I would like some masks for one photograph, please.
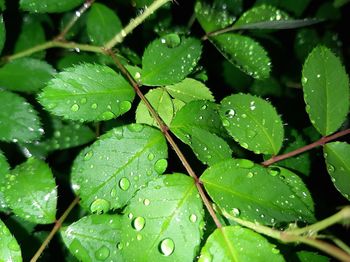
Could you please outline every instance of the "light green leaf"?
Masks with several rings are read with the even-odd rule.
[[[145,96],[155,110],[164,122],[168,127],[173,118],[174,112],[173,104],[171,99],[167,91],[163,88],[158,88],[156,89],[151,89]],[[136,110],[136,123],[142,123],[158,127],[157,123],[151,115],[143,101],[140,102]]]
[[[65,244],[73,255],[80,261],[88,262],[101,261],[122,261],[120,252],[117,248],[117,244],[119,243],[121,235],[120,231],[122,229],[120,216],[114,215],[108,215],[94,215],[86,216],[66,227],[61,229],[61,235]]]
[[[4,187],[5,185],[6,178],[4,177],[8,174],[10,167],[8,163],[6,158],[0,150],[0,188]],[[4,195],[1,189],[0,191],[0,211],[3,211],[7,209],[8,207],[8,205],[6,203]]]
[[[54,0],[20,0],[20,8],[25,11],[28,11],[34,13],[56,13],[68,11],[76,7],[77,7],[85,1],[83,0],[62,0],[58,1]]]
[[[6,32],[5,25],[3,20],[3,16],[1,15],[0,15],[0,55],[1,53],[5,42],[6,36]]]
[[[284,134],[282,122],[275,109],[270,103],[258,97],[247,94],[236,94],[227,97],[222,100],[219,112],[224,125],[230,134],[241,146],[258,154],[272,154],[276,155],[279,151],[282,145]]]
[[[8,63],[4,66],[0,68],[0,86],[5,87],[6,89],[28,93],[33,93],[38,91],[44,87],[47,83],[53,76],[55,72],[52,66],[45,62],[37,59],[31,58],[21,58]]]
[[[164,138],[161,132],[153,128],[139,124],[133,124],[116,128],[103,135],[93,144],[89,147],[84,149],[75,160],[72,170],[72,180],[73,188],[81,198],[81,204],[92,212],[104,213],[111,209],[121,208],[126,204],[138,189],[160,174],[164,172],[167,166],[167,146]]]
[[[313,203],[310,194],[302,181],[298,176],[284,168],[278,167],[272,167],[268,169],[254,163],[249,160],[243,159],[232,160],[234,159],[221,162],[208,168],[200,178],[203,183],[206,190],[215,203],[221,208],[235,216],[264,224],[272,225],[281,222],[292,222],[299,220],[310,222],[314,221],[313,210]]]
[[[94,3],[88,13],[86,25],[87,27],[87,33],[89,37],[91,42],[96,45],[103,45],[115,35],[122,29],[122,25],[120,19],[113,10],[102,4],[98,3]]]
[[[43,43],[45,42],[45,32],[43,27],[40,22],[36,17],[30,16],[29,15],[24,17],[20,33],[15,44],[14,51],[16,53],[27,49]],[[45,56],[45,51],[40,51],[42,52],[37,52],[32,55],[32,57],[39,58],[44,58]]]
[[[1,261],[21,262],[22,260],[21,250],[16,240],[9,230],[0,218],[0,240],[1,238],[0,247],[0,255]]]
[[[154,40],[146,49],[143,55],[142,62],[142,67],[141,80],[142,84],[151,86],[168,85],[180,82],[182,80],[190,73],[196,65],[201,55],[201,44],[198,39],[192,38],[178,37],[178,45],[174,44],[173,35],[170,39],[169,34],[159,39]]]
[[[349,109],[349,80],[345,70],[340,61],[329,49],[323,46],[318,46],[310,53],[303,66],[302,75],[302,82],[304,94],[304,99],[306,103],[306,110],[313,125],[322,135],[328,135],[334,132],[341,126],[345,119]]]
[[[206,164],[211,165],[219,161],[230,158],[232,153],[230,148],[226,142],[221,137],[225,132],[222,126],[217,110],[217,105],[209,101],[199,100],[201,101],[194,101],[190,102],[184,106],[177,112],[175,117],[171,124],[170,129],[178,138],[191,147],[199,159]]]
[[[38,139],[42,135],[43,131],[41,127],[40,121],[36,112],[30,104],[26,102],[26,100],[20,96],[16,94],[2,90],[0,90],[0,140],[10,142],[8,141],[17,142],[29,142]]]
[[[324,154],[327,165],[328,172],[331,177],[332,181],[339,192],[350,201],[350,145],[345,142],[333,142],[331,143],[327,143],[324,147]]]
[[[135,94],[132,88],[124,78],[109,67],[95,64],[82,64],[77,66],[71,67],[56,75],[56,77],[50,81],[39,96],[39,102],[49,111],[55,115],[63,116],[67,119],[85,121],[92,121],[109,120],[121,115],[130,110],[133,99]]]
[[[202,202],[200,198],[193,179],[182,174],[173,174],[160,177],[150,182],[147,187],[137,192],[135,196],[125,210],[123,218],[123,229],[122,240],[119,244],[125,261],[193,261],[198,251],[201,240],[203,225],[204,227]]]
[[[267,53],[263,47],[257,42],[251,38],[246,36],[241,35],[232,33],[227,33],[216,36],[210,38],[212,42],[225,58],[241,70],[247,74],[257,79],[261,79],[268,78],[270,74],[271,68],[271,63]]]
[[[55,220],[57,196],[57,191],[55,182],[50,168],[45,162],[30,157],[26,162],[18,166],[6,176],[6,185],[3,191],[5,196],[6,202],[16,215],[24,219],[35,223],[46,224],[53,223]]]
[[[178,99],[186,103],[196,100],[205,100],[214,101],[214,98],[211,92],[208,87],[207,87],[201,82],[194,79],[188,78],[185,79],[179,83],[173,85],[167,86],[165,88],[170,95],[174,98]]]
[[[279,252],[275,245],[271,244],[261,235],[249,229],[243,228],[239,226],[228,226],[216,230],[210,235],[202,249],[198,262],[204,262],[208,261],[215,262],[227,261],[238,262],[263,262],[267,261],[274,262],[280,262],[285,261],[283,257]]]

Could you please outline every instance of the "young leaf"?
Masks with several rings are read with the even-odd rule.
[[[18,142],[29,142],[38,139],[42,135],[43,131],[41,127],[40,121],[36,112],[30,104],[26,102],[26,100],[20,96],[16,94],[2,90],[0,90],[0,140],[10,142],[8,141]]]
[[[256,79],[261,79],[268,78],[270,74],[271,68],[271,63],[267,53],[263,47],[257,42],[251,38],[246,36],[241,35],[232,33],[227,33],[216,36],[210,38],[212,42],[225,58],[241,70]]]
[[[171,124],[171,130],[178,138],[191,147],[199,159],[206,164],[211,165],[219,161],[230,158],[232,153],[230,148],[226,142],[220,137],[225,131],[223,130],[219,116],[217,112],[217,106],[212,102],[200,100],[201,101],[193,101],[180,108]]]
[[[16,240],[4,223],[0,218],[0,240],[1,238],[0,247],[0,255],[1,261],[22,262],[22,258],[20,246],[18,244]]]
[[[102,4],[98,3],[94,3],[91,8],[88,14],[86,23],[87,29],[87,33],[89,37],[91,42],[96,45],[103,45],[121,30],[122,26],[121,22],[115,12],[106,6]]]
[[[219,207],[235,216],[265,224],[272,224],[282,222],[292,222],[297,220],[301,220],[309,222],[314,221],[313,210],[313,203],[310,194],[302,181],[298,176],[284,168],[278,167],[272,167],[268,169],[254,163],[249,160],[243,159],[232,160],[234,159],[221,162],[208,168],[199,179],[203,182],[205,188],[210,196]]]
[[[7,175],[5,185],[3,192],[5,196],[6,202],[16,215],[24,219],[35,223],[46,224],[53,223],[55,220],[57,196],[57,191],[55,182],[50,168],[45,162],[30,157],[26,162],[18,166]]]
[[[258,154],[272,154],[276,155],[279,151],[282,145],[284,133],[282,122],[275,109],[270,103],[258,97],[247,94],[236,94],[227,97],[222,100],[219,112],[224,125],[230,134],[241,146]]]
[[[150,182],[147,187],[137,192],[135,196],[125,210],[123,218],[123,234],[121,235],[122,241],[118,244],[123,247],[121,251],[125,260],[132,261],[193,261],[197,253],[201,240],[203,225],[203,210],[202,203],[195,185],[193,179],[182,174],[173,174],[160,177]]]
[[[6,33],[5,26],[3,19],[3,17],[4,16],[0,15],[0,54],[1,54],[5,41],[6,37]]]
[[[101,136],[96,142],[89,147],[84,149],[75,160],[72,170],[72,180],[73,188],[81,198],[81,204],[93,213],[104,213],[111,209],[123,207],[140,187],[144,186],[148,182],[164,172],[167,166],[167,146],[165,140],[161,132],[153,128],[139,124],[134,124],[126,126],[118,127]]]
[[[20,8],[25,11],[28,11],[34,13],[55,13],[68,11],[76,7],[77,7],[85,1],[83,0],[62,0],[58,1],[54,0],[20,0]]]
[[[5,88],[10,90],[23,92],[28,93],[33,93],[38,91],[43,88],[52,77],[54,75],[55,71],[52,66],[47,63],[47,62],[32,58],[21,58],[8,63],[4,66],[0,68],[0,85]]]
[[[190,73],[196,65],[201,55],[201,45],[200,41],[194,38],[187,38],[172,34],[161,37],[162,38],[154,40],[146,49],[143,55],[142,62],[142,67],[141,80],[142,84],[152,86],[165,85],[169,85],[180,82],[182,80]]]
[[[194,79],[188,78],[187,78],[182,81],[173,85],[166,86],[165,88],[170,95],[174,98],[178,99],[186,103],[196,100],[205,100],[214,101],[214,98],[210,90],[201,82]]]
[[[167,91],[163,88],[156,88],[158,89],[153,89],[148,92],[145,96],[164,122],[168,127],[173,118],[174,112],[173,104],[171,99]],[[141,100],[136,110],[136,123],[143,123],[154,126],[158,126],[155,120],[150,114],[146,106]]]
[[[324,154],[327,165],[328,172],[332,179],[332,181],[339,192],[349,200],[350,200],[350,144],[343,142],[333,142],[331,143],[327,143],[324,147]]]
[[[274,245],[269,243],[263,236],[249,229],[243,228],[239,226],[228,226],[216,230],[210,235],[202,249],[198,262],[213,261],[211,262],[228,261],[238,262],[245,261],[271,261],[281,262],[285,261],[279,250]]]
[[[344,121],[349,109],[349,80],[345,70],[340,61],[329,49],[323,46],[318,46],[310,53],[304,64],[302,72],[302,82],[304,94],[304,99],[306,103],[306,110],[309,115],[311,122],[322,135],[329,135],[338,129]]]
[[[120,216],[103,214],[105,215],[94,215],[86,216],[66,227],[61,229],[60,233],[65,244],[73,255],[80,261],[88,262],[99,261],[122,261],[120,250],[117,249],[117,243],[119,243],[121,235],[121,229],[122,229]]]
[[[56,75],[56,77],[50,81],[39,96],[39,101],[47,110],[56,115],[63,116],[67,119],[85,121],[92,121],[109,120],[121,115],[130,110],[133,99],[135,94],[132,88],[124,78],[109,67],[95,64],[82,64],[77,66],[71,67]]]
[[[4,177],[8,174],[10,167],[8,163],[6,158],[0,150],[0,188],[4,187],[5,185],[6,178]],[[6,205],[5,197],[1,189],[0,191],[0,211],[3,211],[7,209],[8,207],[7,203]]]

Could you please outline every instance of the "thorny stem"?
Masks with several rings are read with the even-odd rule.
[[[194,180],[198,191],[207,209],[215,223],[218,228],[221,228],[222,226],[216,215],[216,214],[208,198],[205,193],[197,175],[195,173],[188,162],[186,158],[172,137],[169,131],[169,128],[159,116],[147,99],[140,90],[139,85],[130,74],[126,69],[120,62],[113,52],[109,50],[105,51],[110,55],[124,76],[126,76],[129,81],[137,94],[144,103],[154,119],[155,119],[164,135],[171,146],[179,158],[188,173]]]
[[[37,261],[44,250],[56,233],[60,228],[62,224],[68,215],[75,206],[76,205],[77,205],[79,201],[79,197],[76,197],[71,203],[68,208],[64,211],[63,215],[56,221],[54,226],[53,228],[45,240],[35,254],[30,261],[31,262],[35,262]]]
[[[346,130],[341,131],[329,136],[323,137],[317,141],[303,147],[299,148],[295,150],[282,155],[274,156],[267,160],[261,163],[264,166],[268,166],[282,160],[289,158],[307,151],[319,146],[323,145],[333,140],[346,135],[350,133],[350,129],[346,129]]]

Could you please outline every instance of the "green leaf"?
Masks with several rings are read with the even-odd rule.
[[[60,233],[65,244],[73,255],[80,261],[88,262],[99,261],[122,261],[120,252],[117,248],[117,244],[120,240],[121,234],[120,232],[122,228],[120,216],[114,215],[94,215],[86,216],[64,228],[61,229]]]
[[[272,225],[281,222],[292,222],[299,220],[310,222],[314,221],[313,210],[313,203],[310,194],[302,181],[298,176],[284,168],[278,167],[265,168],[246,159],[233,159],[218,163],[208,168],[202,175],[200,179],[203,183],[206,190],[215,203],[222,209],[235,216],[264,224]]]
[[[157,88],[149,91],[145,96],[155,110],[164,122],[168,127],[173,118],[174,112],[173,104],[171,99],[167,91],[163,88]],[[142,123],[158,127],[157,123],[151,115],[143,101],[140,102],[136,110],[136,123]]]
[[[92,212],[104,213],[111,209],[119,208],[125,205],[139,188],[143,186],[148,182],[164,172],[167,166],[167,146],[164,138],[161,132],[153,128],[139,124],[134,124],[116,128],[103,135],[93,144],[89,147],[84,149],[75,160],[72,170],[72,180],[73,188],[81,198],[81,204]]]
[[[23,92],[28,93],[33,93],[38,91],[43,88],[52,77],[54,75],[55,71],[52,66],[45,62],[37,59],[31,58],[21,58],[8,63],[4,66],[0,68],[0,85],[10,90]]]
[[[49,111],[55,115],[63,116],[67,119],[85,121],[92,121],[109,120],[121,115],[130,110],[133,99],[135,94],[132,88],[124,78],[109,67],[95,64],[82,64],[77,66],[71,67],[56,75],[56,77],[50,81],[39,96],[39,102]]]
[[[168,93],[174,98],[178,99],[186,103],[196,100],[205,100],[214,101],[214,98],[211,92],[208,87],[207,87],[201,82],[194,79],[188,78],[185,79],[179,83],[172,85],[166,86],[165,88]]]
[[[241,35],[232,33],[227,33],[216,36],[210,38],[212,42],[225,58],[241,70],[256,79],[261,79],[268,78],[270,74],[271,68],[271,63],[267,53],[263,47],[257,42],[251,38],[246,36]]]
[[[62,71],[66,68],[71,67],[75,65],[78,65],[82,63],[94,63],[96,60],[98,58],[94,55],[87,53],[82,52],[78,53],[70,53],[72,52],[65,54],[62,58],[57,61],[56,68],[61,71]]]
[[[327,143],[324,147],[324,154],[327,165],[328,172],[331,177],[332,181],[339,192],[350,201],[350,186],[349,188],[350,182],[350,144],[343,142],[333,142],[331,143]]]
[[[5,0],[0,0],[0,11],[4,11],[6,8],[5,4]]]
[[[313,19],[299,19],[279,20],[265,21],[247,24],[243,24],[238,26],[234,25],[231,30],[246,29],[244,30],[253,29],[270,29],[274,30],[285,29],[291,29],[303,27],[308,26],[322,22],[324,20],[315,18]]]
[[[42,135],[43,131],[41,127],[40,121],[36,112],[30,104],[26,102],[26,100],[20,96],[16,94],[2,90],[0,90],[0,140],[10,142],[8,141],[18,142],[29,142],[38,139]]]
[[[247,94],[236,94],[227,97],[222,100],[219,112],[224,125],[230,134],[241,146],[258,154],[272,154],[276,155],[279,151],[282,145],[284,134],[282,122],[275,109],[270,103],[258,97]]]
[[[142,67],[141,80],[142,84],[152,86],[165,85],[169,85],[180,82],[182,80],[190,73],[196,65],[201,55],[201,44],[199,40],[194,38],[187,38],[183,37],[178,39],[179,41],[178,45],[174,45],[173,35],[170,39],[169,34],[159,39],[154,40],[146,49],[143,55],[142,62]]]
[[[322,135],[328,135],[339,129],[345,119],[349,109],[349,80],[345,70],[340,61],[329,49],[323,46],[318,46],[310,53],[304,64],[302,72],[302,82],[304,94],[304,99],[306,103],[306,110],[313,125]]]
[[[125,210],[123,218],[123,229],[122,240],[119,244],[122,248],[122,253],[125,261],[193,261],[198,251],[201,240],[203,225],[203,211],[202,202],[199,196],[193,179],[182,174],[173,174],[159,177],[155,180],[150,182],[147,187],[137,192],[135,196]]]
[[[285,261],[279,250],[277,249],[275,245],[271,244],[261,235],[249,229],[243,228],[239,226],[228,226],[216,230],[210,235],[202,249],[198,262],[204,262],[208,261],[217,262],[223,261],[242,262],[248,262],[252,261],[257,262],[274,261]]]
[[[0,15],[0,55],[1,53],[5,42],[6,36],[6,32],[5,25],[3,20],[3,16],[1,15]]]
[[[16,215],[24,219],[35,223],[46,224],[53,223],[55,220],[57,196],[57,191],[55,182],[50,168],[45,162],[30,157],[26,162],[18,166],[6,176],[6,185],[3,192],[7,203]]]
[[[275,79],[275,78],[271,77],[266,79],[260,80],[255,80],[251,86],[251,91],[250,93],[258,96],[265,97],[274,96],[279,97],[282,95],[283,89],[279,82]]]
[[[21,262],[22,260],[21,250],[16,240],[4,223],[0,218],[0,237],[1,241],[0,246],[0,253],[1,261]]]
[[[346,4],[350,2],[350,0],[334,0],[333,3],[333,5],[337,8],[341,7]]]
[[[87,27],[87,33],[89,37],[91,42],[96,45],[103,45],[115,35],[122,29],[122,25],[120,20],[113,10],[102,4],[98,3],[94,3],[88,13],[86,25]]]
[[[319,37],[316,30],[308,28],[304,28],[299,30],[298,31],[295,38],[294,46],[294,50],[296,54],[300,61],[304,61],[307,56],[312,50],[320,41]]]
[[[79,6],[80,5],[85,1],[83,0],[62,0],[58,1],[54,0],[20,0],[20,8],[25,11],[28,11],[34,13],[56,13],[68,11]]]
[[[16,53],[30,48],[43,43],[45,42],[45,34],[44,29],[40,22],[36,17],[30,16],[29,15],[24,17],[20,33],[15,44],[14,51]],[[40,51],[42,52],[37,52],[31,55],[32,57],[39,58],[39,59],[45,57],[45,51]]]
[[[292,12],[297,16],[300,16],[304,11],[306,9],[310,2],[310,0],[257,0],[255,3],[255,5],[267,4],[269,5],[276,6],[282,9],[287,11]]]
[[[329,262],[330,260],[328,257],[321,255],[318,254],[313,252],[307,251],[300,251],[295,253],[298,259],[298,261],[303,262]]]
[[[6,158],[0,150],[0,189],[5,186],[5,180],[6,182],[5,176],[8,174],[10,167],[8,163]],[[6,203],[4,194],[3,193],[1,189],[0,192],[0,211],[4,211],[7,210],[8,206]]]
[[[221,137],[225,132],[222,126],[217,110],[217,105],[212,102],[200,100],[201,101],[194,101],[190,102],[184,106],[177,112],[175,117],[171,124],[170,129],[178,138],[191,147],[199,159],[206,164],[211,165],[219,161],[230,158],[232,153],[230,148],[226,142]]]

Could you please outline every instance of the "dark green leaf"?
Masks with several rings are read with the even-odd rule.
[[[142,60],[142,66],[141,81],[143,84],[151,86],[166,85],[177,83],[184,79],[193,69],[196,65],[201,55],[201,45],[200,41],[194,38],[188,38],[182,37],[180,43],[176,46],[173,45],[173,41],[171,41],[165,36],[161,38],[154,40],[145,50]]]
[[[282,94],[283,89],[279,82],[275,79],[275,78],[271,77],[266,79],[260,80],[255,80],[252,85],[251,88],[251,94],[255,94],[255,95],[263,97],[267,97],[271,96],[280,97]]]
[[[300,251],[296,253],[299,262],[329,262],[330,260],[328,257],[321,255],[318,254],[313,252],[307,251]]]
[[[350,2],[350,0],[334,0],[333,5],[338,8],[343,6],[344,5]]]
[[[4,16],[0,15],[0,54],[1,54],[5,41],[6,37],[6,33],[5,26],[3,19],[3,17]]]
[[[306,110],[312,123],[319,132],[323,135],[329,135],[338,129],[344,121],[349,109],[349,80],[345,70],[340,61],[329,49],[323,46],[318,46],[310,53],[304,64],[302,72],[302,82],[304,93],[304,99],[306,103]]]
[[[36,112],[31,105],[27,103],[25,99],[18,95],[7,91],[0,90],[0,140],[10,142],[8,141],[19,142],[29,142],[38,139],[42,135],[43,131],[41,127],[40,121],[38,117]]]
[[[5,0],[0,0],[0,11],[4,11],[6,8],[5,4]]]
[[[294,46],[294,50],[296,54],[300,61],[304,61],[307,56],[311,51],[320,41],[319,37],[315,29],[304,28],[299,30],[298,31],[295,39]]]
[[[20,8],[25,11],[28,11],[34,13],[55,13],[68,11],[76,7],[77,7],[85,1],[83,0],[62,0],[58,1],[54,0],[20,0]]]
[[[291,19],[289,20],[284,20],[276,21],[278,20],[272,21],[265,21],[248,24],[239,25],[239,26],[234,25],[233,29],[237,30],[240,29],[277,29],[275,30],[282,29],[290,29],[308,26],[322,22],[324,20],[318,19]]]
[[[249,160],[243,159],[232,160],[234,159],[218,163],[208,168],[200,178],[209,195],[220,208],[233,215],[245,219],[271,225],[281,222],[292,222],[299,220],[310,222],[314,221],[313,210],[313,203],[310,194],[300,178],[296,175],[286,169],[279,167],[272,167],[268,169],[254,163]]]
[[[46,224],[55,222],[57,195],[56,185],[51,171],[48,165],[44,162],[30,157],[26,162],[18,166],[6,176],[6,185],[3,192],[5,196],[6,202],[16,215],[26,220],[36,223]]]
[[[108,215],[94,215],[86,216],[66,227],[61,230],[61,235],[65,244],[73,255],[80,261],[88,262],[101,261],[122,261],[120,252],[117,248],[117,244],[120,240],[121,236],[121,229],[122,229],[120,216],[114,215]]]
[[[0,85],[10,90],[23,92],[28,93],[33,93],[38,91],[44,87],[47,83],[53,76],[55,72],[51,65],[43,61],[37,59],[29,58],[21,58],[13,61],[0,68]]]
[[[202,249],[198,262],[205,262],[209,261],[214,262],[228,261],[237,262],[248,262],[252,261],[256,262],[275,261],[281,262],[285,261],[279,250],[274,245],[269,243],[263,236],[249,229],[243,228],[239,226],[230,226],[217,229],[210,235]]]
[[[170,175],[164,175],[149,183],[147,187],[137,192],[137,193],[125,210],[123,218],[123,229],[122,240],[118,245],[123,248],[121,250],[125,260],[132,261],[193,261],[197,253],[201,240],[203,225],[203,211],[202,202],[199,196],[193,179],[182,174],[174,174]]]
[[[326,160],[328,173],[330,174],[332,181],[339,192],[349,200],[350,200],[350,145],[344,142],[333,142],[331,143],[327,143],[324,147],[324,155]]]
[[[75,66],[73,65],[78,65],[82,63],[93,63],[96,61],[97,57],[88,53],[85,53],[81,52],[79,53],[67,53],[65,56],[58,60],[56,67],[58,70],[63,71],[65,68]]]
[[[133,3],[137,8],[143,8],[149,6],[151,3],[152,5],[153,0],[134,0]]]
[[[115,12],[106,6],[102,4],[98,3],[94,3],[91,8],[88,14],[87,19],[87,33],[89,37],[91,42],[96,45],[103,45],[121,30],[122,26],[121,22]]]
[[[0,246],[0,255],[1,261],[22,262],[22,258],[20,246],[18,244],[16,240],[9,230],[0,218],[0,237],[1,241]]]
[[[6,158],[0,150],[0,211],[3,211],[7,209],[8,207],[8,206],[5,201],[5,198],[2,191],[3,191],[2,188],[3,187],[5,186],[5,182],[6,180],[5,176],[8,174],[10,166],[9,165]]]
[[[39,97],[39,101],[47,110],[56,115],[63,116],[67,119],[85,121],[90,121],[109,120],[125,113],[130,110],[133,99],[135,94],[131,86],[124,78],[109,67],[95,64],[82,64],[67,69],[57,74],[55,78],[50,81]]]
[[[237,92],[241,92],[246,91],[251,85],[253,78],[252,78],[240,70],[234,65],[228,61],[224,60],[222,65],[223,69],[222,68],[222,73],[225,83],[229,85],[231,88]]]
[[[224,125],[230,134],[241,146],[258,154],[272,154],[276,155],[279,151],[282,145],[284,134],[282,122],[275,109],[270,103],[258,97],[247,94],[237,94],[226,97],[222,100],[219,112]]]
[[[266,4],[279,7],[280,8],[287,11],[292,12],[297,16],[300,16],[304,11],[306,9],[310,2],[310,0],[257,0],[255,3],[255,5]]]
[[[81,198],[81,204],[92,212],[104,213],[111,209],[119,208],[125,205],[139,188],[143,186],[148,182],[164,172],[167,166],[167,148],[165,140],[161,132],[153,128],[139,124],[134,124],[113,129],[99,138],[94,144],[89,147],[84,149],[75,160],[72,170],[72,180],[73,188]]]

